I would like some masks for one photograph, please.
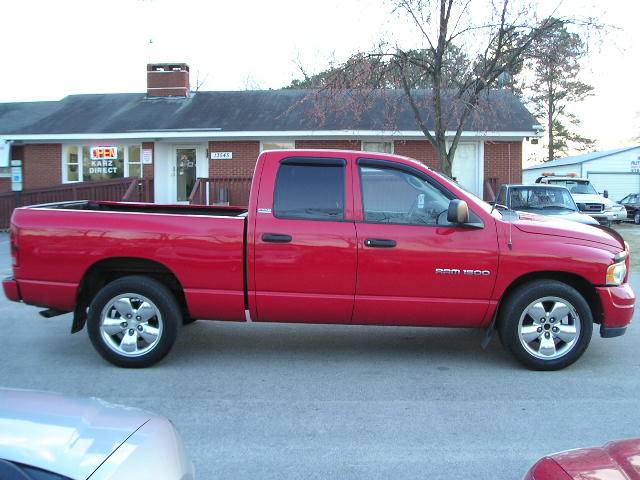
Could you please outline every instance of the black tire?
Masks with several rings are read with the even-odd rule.
[[[103,287],[96,295],[89,306],[87,322],[87,328],[90,339],[94,347],[103,358],[116,366],[130,368],[141,368],[150,366],[158,362],[166,356],[171,349],[177,337],[179,328],[182,324],[182,314],[175,297],[168,288],[161,283],[149,277],[136,275],[119,278]],[[158,332],[156,340],[147,345],[148,351],[142,349],[140,354],[132,353],[118,353],[117,346],[109,346],[128,334],[137,339],[134,343],[137,351],[137,345],[144,342],[142,335],[138,335],[137,329],[145,326],[136,322],[136,328],[123,328],[121,332],[111,335],[101,330],[103,311],[111,301],[124,294],[131,294],[148,299],[160,315],[153,315],[147,322],[149,326],[158,327],[154,330]],[[113,321],[126,320],[114,306],[108,319]],[[131,297],[129,304],[133,305],[139,299]],[[143,318],[136,315],[137,319]],[[134,322],[134,318],[129,321]]]
[[[498,319],[500,337],[503,345],[526,367],[533,370],[557,370],[567,367],[579,359],[586,349],[591,339],[593,330],[593,319],[591,309],[582,295],[574,288],[564,283],[553,280],[538,280],[524,284],[512,292],[501,307]],[[565,342],[555,335],[561,336],[543,328],[560,328],[572,325],[561,325],[561,319],[545,316],[545,323],[541,318],[536,321],[539,325],[536,332],[541,328],[540,340],[535,340],[525,348],[527,342],[522,334],[522,342],[519,328],[521,317],[523,317],[523,324],[528,323],[527,327],[532,328],[536,327],[533,323],[533,316],[524,313],[532,311],[531,306],[537,304],[536,300],[548,298],[559,299],[559,304],[565,303],[574,309],[568,311],[577,313],[577,319],[572,315],[564,317],[568,323],[579,324],[579,331],[575,334],[573,342]],[[540,348],[543,341],[548,342],[549,337],[556,344],[550,349],[560,355],[562,349],[566,349],[565,353],[555,358],[540,358],[535,355],[543,355]],[[545,309],[552,309],[556,300],[549,300],[542,302]],[[538,352],[533,352],[535,344],[539,347]],[[546,340],[541,338],[549,333]],[[551,320],[559,322],[551,325]],[[561,347],[556,351],[557,346]]]
[[[636,224],[640,224],[640,211],[636,211],[634,215],[634,223]]]

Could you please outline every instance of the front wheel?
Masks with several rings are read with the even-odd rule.
[[[634,215],[634,223],[636,224],[640,224],[640,211],[637,211]]]
[[[87,327],[90,339],[94,347],[103,358],[117,366],[138,368],[153,365],[167,355],[175,341],[179,327],[182,323],[182,314],[173,294],[161,283],[151,278],[143,276],[127,276],[116,280],[108,284],[99,291],[91,303],[88,312]]]
[[[585,351],[592,337],[593,323],[591,311],[583,296],[571,286],[555,280],[540,280],[523,285],[512,293],[501,308],[499,319],[500,336],[503,344],[526,367],[536,370],[559,370],[574,363]]]

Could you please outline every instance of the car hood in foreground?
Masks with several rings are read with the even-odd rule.
[[[558,480],[565,478],[576,480],[640,480],[640,439],[632,439],[609,443],[603,447],[573,450],[551,455],[538,462],[531,470],[528,478],[532,478],[536,480]],[[553,463],[559,466],[567,476],[563,476],[554,469]]]
[[[615,248],[624,249],[624,240],[615,231],[595,226],[574,222],[565,221],[557,217],[550,217],[522,212],[518,212],[518,218],[513,224],[521,231],[529,233],[551,235],[593,242]]]
[[[44,469],[74,479],[86,479],[131,435],[154,416],[141,410],[110,404],[94,398],[84,399],[49,393],[19,390],[0,389],[0,458]]]

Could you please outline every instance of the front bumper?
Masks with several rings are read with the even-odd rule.
[[[622,210],[614,210],[610,212],[606,212],[611,214],[611,220],[616,221],[622,221],[627,220],[627,213],[626,209]]]
[[[603,317],[601,320],[600,333],[602,337],[607,338],[619,336],[625,333],[627,327],[630,323],[634,312],[635,304],[635,295],[629,284],[624,284],[620,286],[595,287],[600,299],[603,311]]]
[[[583,212],[581,212],[590,216],[596,220],[601,223],[606,223],[617,220],[615,212],[607,211],[599,213]]]
[[[12,301],[18,302],[22,300],[18,284],[16,280],[12,277],[7,277],[2,282],[4,293],[7,298]]]

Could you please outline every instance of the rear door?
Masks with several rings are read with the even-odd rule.
[[[360,179],[354,191],[356,216],[363,219],[356,223],[358,242],[358,271],[353,323],[368,324],[455,326],[478,326],[483,322],[495,282],[498,263],[498,248],[495,224],[489,216],[484,222],[475,214],[471,213],[475,227],[451,225],[446,222],[446,212],[449,202],[454,196],[423,172],[413,168],[378,160],[359,159],[356,169]]]
[[[353,217],[351,181],[346,159],[329,157],[279,157],[275,154],[266,162],[260,183],[254,238],[254,275],[255,301],[259,321],[323,323],[350,323],[352,315],[356,280],[356,237]]]

